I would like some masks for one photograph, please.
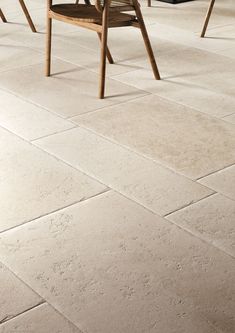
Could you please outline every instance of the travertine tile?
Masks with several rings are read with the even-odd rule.
[[[202,333],[215,332],[210,323],[216,326],[223,332],[231,332],[234,326],[234,299],[235,273],[232,258],[163,219],[154,215],[135,203],[117,194],[109,192],[66,209],[4,233],[1,238],[0,253],[3,261],[56,308],[83,331],[95,333],[157,332],[171,333],[185,332]]]
[[[2,323],[31,308],[42,302],[42,299],[21,281],[11,272],[4,266],[0,262],[0,323],[0,328]]]
[[[98,136],[84,129],[78,128],[55,135],[37,141],[34,143],[40,147],[97,179],[155,212],[161,215],[164,215],[213,193],[205,187],[200,186],[196,183],[161,166],[152,161],[125,149]]]
[[[223,194],[233,199],[235,199],[235,165],[232,166],[227,168],[210,175],[199,180],[200,183],[205,185],[213,189],[218,192]]]
[[[73,118],[75,122],[93,130],[151,158],[170,168],[191,178],[198,178],[229,165],[235,161],[235,135],[234,126],[221,120],[204,115],[186,107],[169,102],[158,97],[151,95],[120,105],[110,108],[106,108],[90,114]]]
[[[28,66],[19,70],[2,73],[0,79],[0,86],[26,99],[50,110],[62,116],[67,117],[87,112],[106,106],[143,96],[147,93],[111,79],[106,79],[106,99],[101,100],[97,98],[98,94],[98,75],[81,67],[54,59],[52,66],[52,72],[53,76],[49,77],[44,77],[43,69],[44,67],[42,63],[34,66]]]
[[[235,257],[235,227],[234,223],[235,219],[235,202],[221,195],[216,194],[187,207],[174,213],[169,215],[167,218],[183,228],[198,236]]]
[[[31,140],[54,133],[74,127],[72,123],[57,116],[31,103],[26,102],[18,97],[12,94],[5,91],[0,90],[0,125],[22,137],[27,140]]]
[[[43,304],[11,320],[0,326],[0,333],[52,333],[50,332],[57,333],[83,333],[66,319],[57,312],[50,306],[46,304]]]
[[[0,168],[0,178],[1,182],[0,191],[0,208],[1,216],[0,231],[11,228],[45,214],[92,196],[104,190],[104,186],[58,160],[51,156],[3,129],[0,129],[0,149],[1,153]]]

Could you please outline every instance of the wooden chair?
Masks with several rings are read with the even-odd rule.
[[[85,28],[96,31],[101,41],[101,54],[100,75],[99,98],[103,99],[105,90],[106,56],[111,64],[114,62],[107,46],[108,28],[131,26],[138,28],[140,28],[151,64],[155,79],[160,79],[160,77],[150,42],[141,12],[139,3],[135,0],[96,0],[95,5],[91,5],[88,0],[86,2],[86,4],[79,4],[77,0],[75,4],[52,4],[52,0],[48,0],[47,23],[47,37],[46,60],[46,76],[50,76],[51,68],[51,52],[52,30],[52,21],[53,19],[76,25]],[[127,11],[134,11],[134,14],[124,13]]]
[[[32,31],[32,32],[36,32],[36,29],[30,15],[26,6],[24,0],[19,0],[19,2],[24,13],[30,27]],[[2,20],[2,21],[6,23],[7,21],[1,9],[0,10],[0,16]]]
[[[214,8],[215,0],[211,0],[209,5],[205,20],[201,34],[202,39],[204,36],[205,38],[205,35],[209,22],[212,12],[213,8]]]

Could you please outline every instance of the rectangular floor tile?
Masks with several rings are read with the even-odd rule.
[[[14,135],[10,133],[6,130],[0,129],[0,149],[1,153],[0,166],[0,210],[1,214],[0,231],[13,227],[50,212],[87,198],[96,194],[104,190],[104,186],[58,160]]]
[[[73,118],[74,121],[103,135],[140,153],[153,159],[170,168],[191,178],[198,178],[225,167],[235,162],[235,127],[227,122],[199,113],[188,108],[151,95],[120,105],[110,108],[106,108],[87,115],[80,116]]]
[[[199,180],[200,183],[205,185],[212,189],[229,197],[235,200],[235,165],[229,167],[210,175]]]
[[[38,220],[6,232],[1,236],[0,249],[1,259],[50,303],[83,331],[94,333],[126,333],[133,332],[150,333],[158,331],[166,333],[178,332],[207,333],[216,331],[210,325],[214,325],[224,332],[231,332],[234,324],[234,308],[235,268],[231,257],[205,243],[163,219],[156,216],[135,203],[117,194],[109,192]]]
[[[10,271],[4,266],[0,262],[0,323],[0,328],[2,323],[33,307],[42,302],[42,299],[21,281]]]
[[[0,93],[0,125],[22,137],[27,140],[31,140],[67,129],[74,127],[72,123],[53,114],[31,103],[29,103],[10,93],[1,90]]]
[[[235,257],[235,227],[234,223],[235,219],[235,202],[218,194],[212,196],[169,215],[167,218],[183,228],[213,244],[224,251]]]
[[[98,75],[95,73],[74,65],[54,59],[52,67],[53,76],[49,77],[45,77],[43,72],[44,68],[43,63],[33,66],[28,66],[15,71],[4,72],[0,78],[0,86],[34,103],[58,114],[64,117],[67,117],[83,113],[114,104],[145,95],[147,93],[111,79],[106,79],[106,99],[102,100],[98,99]]]
[[[103,183],[129,197],[153,211],[161,215],[164,215],[209,195],[214,192],[202,186],[198,186],[198,184],[159,165],[152,161],[134,153],[86,130],[81,128],[77,128],[39,140],[34,143],[52,154],[99,180]]]
[[[46,304],[43,304],[11,320],[0,326],[0,333],[61,333],[83,333],[73,325],[57,312],[53,308]]]

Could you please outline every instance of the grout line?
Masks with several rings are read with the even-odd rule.
[[[76,123],[72,122],[71,121],[71,125],[73,125],[72,127],[61,130],[59,130],[55,132],[48,134],[45,135],[40,137],[29,140],[29,142],[33,143],[34,141],[44,139],[51,136],[63,133],[76,128],[79,126]]]
[[[62,210],[66,209],[72,206],[80,203],[85,202],[96,197],[112,190],[111,189],[105,185],[106,187],[105,189],[97,193],[86,198],[83,198],[80,200],[75,201],[65,206],[63,206],[51,211],[33,218],[33,219],[25,221],[22,223],[12,227],[0,231],[0,235],[5,233],[19,228],[36,220],[43,218],[61,211]],[[79,171],[78,169],[77,171]],[[98,183],[98,180],[97,181]]]
[[[170,215],[182,210],[183,210],[188,207],[193,205],[199,203],[199,202],[209,198],[209,197],[214,196],[218,194],[218,192],[212,190],[212,193],[211,193],[204,197],[199,199],[198,200],[182,206],[182,207],[179,208],[175,210],[171,211],[171,212],[164,215],[162,216],[165,218],[166,218]]]
[[[195,179],[195,181],[199,183],[202,184],[199,182],[198,181],[203,179],[214,174],[218,173],[227,169],[230,168],[235,165],[235,162],[234,162],[230,164],[226,166],[225,166],[222,168],[215,171],[213,171],[201,177]],[[203,183],[202,185],[204,185]]]
[[[8,316],[4,317],[1,321],[0,319],[0,327],[3,323],[4,324],[24,314],[34,309],[39,307],[44,304],[47,303],[46,301],[42,299],[42,301],[35,305],[23,311],[16,314],[16,315]],[[18,276],[17,278],[19,279]]]

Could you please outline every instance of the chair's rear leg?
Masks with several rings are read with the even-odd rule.
[[[3,22],[6,23],[7,21],[1,9],[0,10],[0,16]]]
[[[102,25],[101,44],[101,56],[100,75],[100,81],[99,94],[99,98],[102,99],[104,98],[105,86],[106,66],[107,47],[108,27],[108,22],[109,6],[109,2],[108,0],[105,4],[102,15]]]
[[[50,76],[51,72],[51,51],[52,33],[52,20],[49,16],[47,19],[47,24],[46,41],[46,67],[45,74],[46,76]]]
[[[139,5],[136,1],[135,3],[135,7],[136,15],[141,31],[144,41],[145,45],[149,58],[151,64],[155,79],[160,80],[160,76],[152,48],[148,35],[143,18]]]
[[[24,0],[19,0],[19,2],[22,8],[28,22],[28,24],[29,24],[32,31],[32,32],[36,32],[36,29],[32,20],[29,13],[27,8],[24,2]]]
[[[109,49],[107,45],[107,58],[110,64],[114,64],[114,61],[111,54]],[[102,40],[101,33],[97,33],[100,40],[101,42]]]
[[[205,34],[208,26],[212,11],[214,6],[215,0],[211,0],[206,16],[203,28],[201,34],[202,39],[204,36],[205,38]]]
[[[150,7],[151,7],[151,0],[147,0],[147,6]]]

